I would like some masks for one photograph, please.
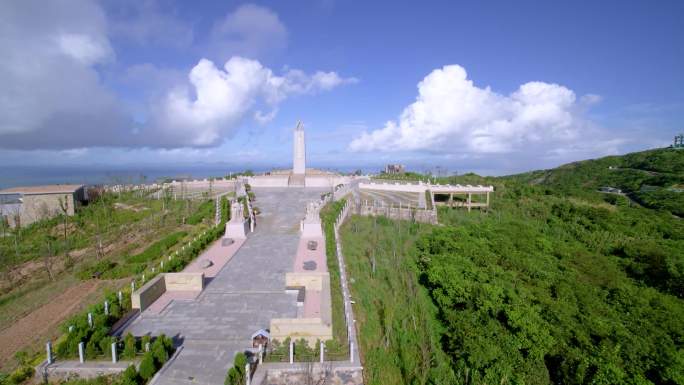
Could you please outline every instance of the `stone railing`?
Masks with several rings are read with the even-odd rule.
[[[346,327],[347,325],[350,359],[350,363],[359,362],[359,358],[358,351],[353,349],[358,346],[356,332],[354,325],[354,321],[353,310],[351,304],[351,297],[348,282],[346,268],[342,251],[339,229],[351,212],[352,204],[348,199],[336,220],[334,227],[337,259],[340,272],[340,280],[342,288],[343,299]]]

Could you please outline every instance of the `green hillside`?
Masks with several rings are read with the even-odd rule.
[[[614,187],[620,189],[636,202],[650,208],[667,210],[679,216],[684,216],[684,151],[665,148],[633,153],[622,156],[611,156],[598,159],[572,163],[550,170],[535,171],[509,177],[519,181],[553,187],[563,192],[583,195],[588,191],[595,190],[604,187]]]
[[[475,175],[447,178],[442,182],[492,183],[496,187],[489,212],[440,208],[440,226],[354,216],[343,228],[341,236],[350,274],[358,327],[367,384],[684,384],[684,222],[669,211],[682,214],[675,202],[681,193],[669,191],[667,204],[635,203],[636,199],[644,200],[644,186],[656,186],[658,194],[681,183],[684,152],[657,150],[576,163],[555,169],[501,178],[479,178]],[[602,185],[628,190],[630,196],[597,192]]]

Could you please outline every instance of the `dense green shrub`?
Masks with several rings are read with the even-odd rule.
[[[134,336],[133,336],[130,332],[125,335],[124,340],[124,349],[122,357],[126,358],[127,359],[131,359],[135,358],[136,354],[136,341]]]
[[[228,369],[225,381],[224,380],[224,385],[240,385],[244,382],[243,381],[239,373],[235,367],[233,366]]]
[[[342,234],[349,272],[355,281],[350,288],[355,299],[367,384],[447,383],[592,384],[683,384],[684,299],[684,224],[669,212],[645,208],[623,196],[597,193],[597,185],[637,188],[650,176],[637,169],[608,169],[608,162],[635,167],[626,160],[613,157],[515,177],[482,179],[470,184],[495,183],[496,189],[489,212],[469,212],[439,207],[440,227],[374,218],[355,218],[344,227]],[[455,378],[441,377],[445,364]],[[658,183],[672,183],[672,177],[658,179]],[[447,179],[452,183],[464,183],[459,177]],[[430,368],[418,369],[423,362],[431,362]]]
[[[167,350],[164,345],[162,339],[164,337],[158,337],[152,345],[151,350],[156,362],[157,366],[161,367],[168,359],[168,354]]]
[[[97,356],[101,354],[101,352],[99,348],[98,341],[91,340],[86,343],[85,354],[86,359],[92,360],[97,358]]]
[[[21,365],[10,374],[10,375],[3,378],[0,375],[0,385],[18,385],[23,383],[34,375],[35,371],[33,367],[29,365]]]
[[[226,377],[224,381],[224,385],[243,385],[245,382],[245,368],[248,362],[248,360],[245,354],[241,352],[236,354],[234,361],[234,365],[228,369]]]
[[[140,363],[139,370],[139,374],[143,380],[147,381],[153,377],[157,369],[155,365],[155,361],[152,352],[146,352],[143,357]]]
[[[140,376],[139,376],[137,371],[135,365],[129,365],[126,369],[122,374],[120,379],[117,385],[135,385],[139,384],[140,380]]]

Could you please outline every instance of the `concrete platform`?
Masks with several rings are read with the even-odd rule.
[[[216,274],[207,284],[204,291],[194,300],[171,301],[159,314],[144,312],[125,330],[139,336],[147,334],[158,335],[162,333],[175,337],[184,348],[175,359],[153,383],[160,384],[222,384],[235,354],[251,347],[250,335],[256,330],[269,327],[271,318],[293,318],[297,316],[296,294],[285,293],[285,273],[292,270],[299,242],[299,223],[304,215],[307,202],[319,198],[324,189],[299,188],[253,188],[257,198],[253,205],[260,208],[262,214],[257,217],[257,227],[237,252]]]

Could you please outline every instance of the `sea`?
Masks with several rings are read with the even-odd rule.
[[[93,167],[63,166],[0,166],[0,189],[22,186],[30,186],[54,184],[83,184],[90,185],[128,183],[152,183],[166,179],[174,179],[187,178],[196,179],[214,177],[223,177],[228,176],[232,173],[244,171],[244,169],[233,169],[218,165],[196,165],[198,166],[174,167],[148,166],[134,167],[117,167],[97,166]],[[251,169],[255,172],[260,172],[265,170]]]

